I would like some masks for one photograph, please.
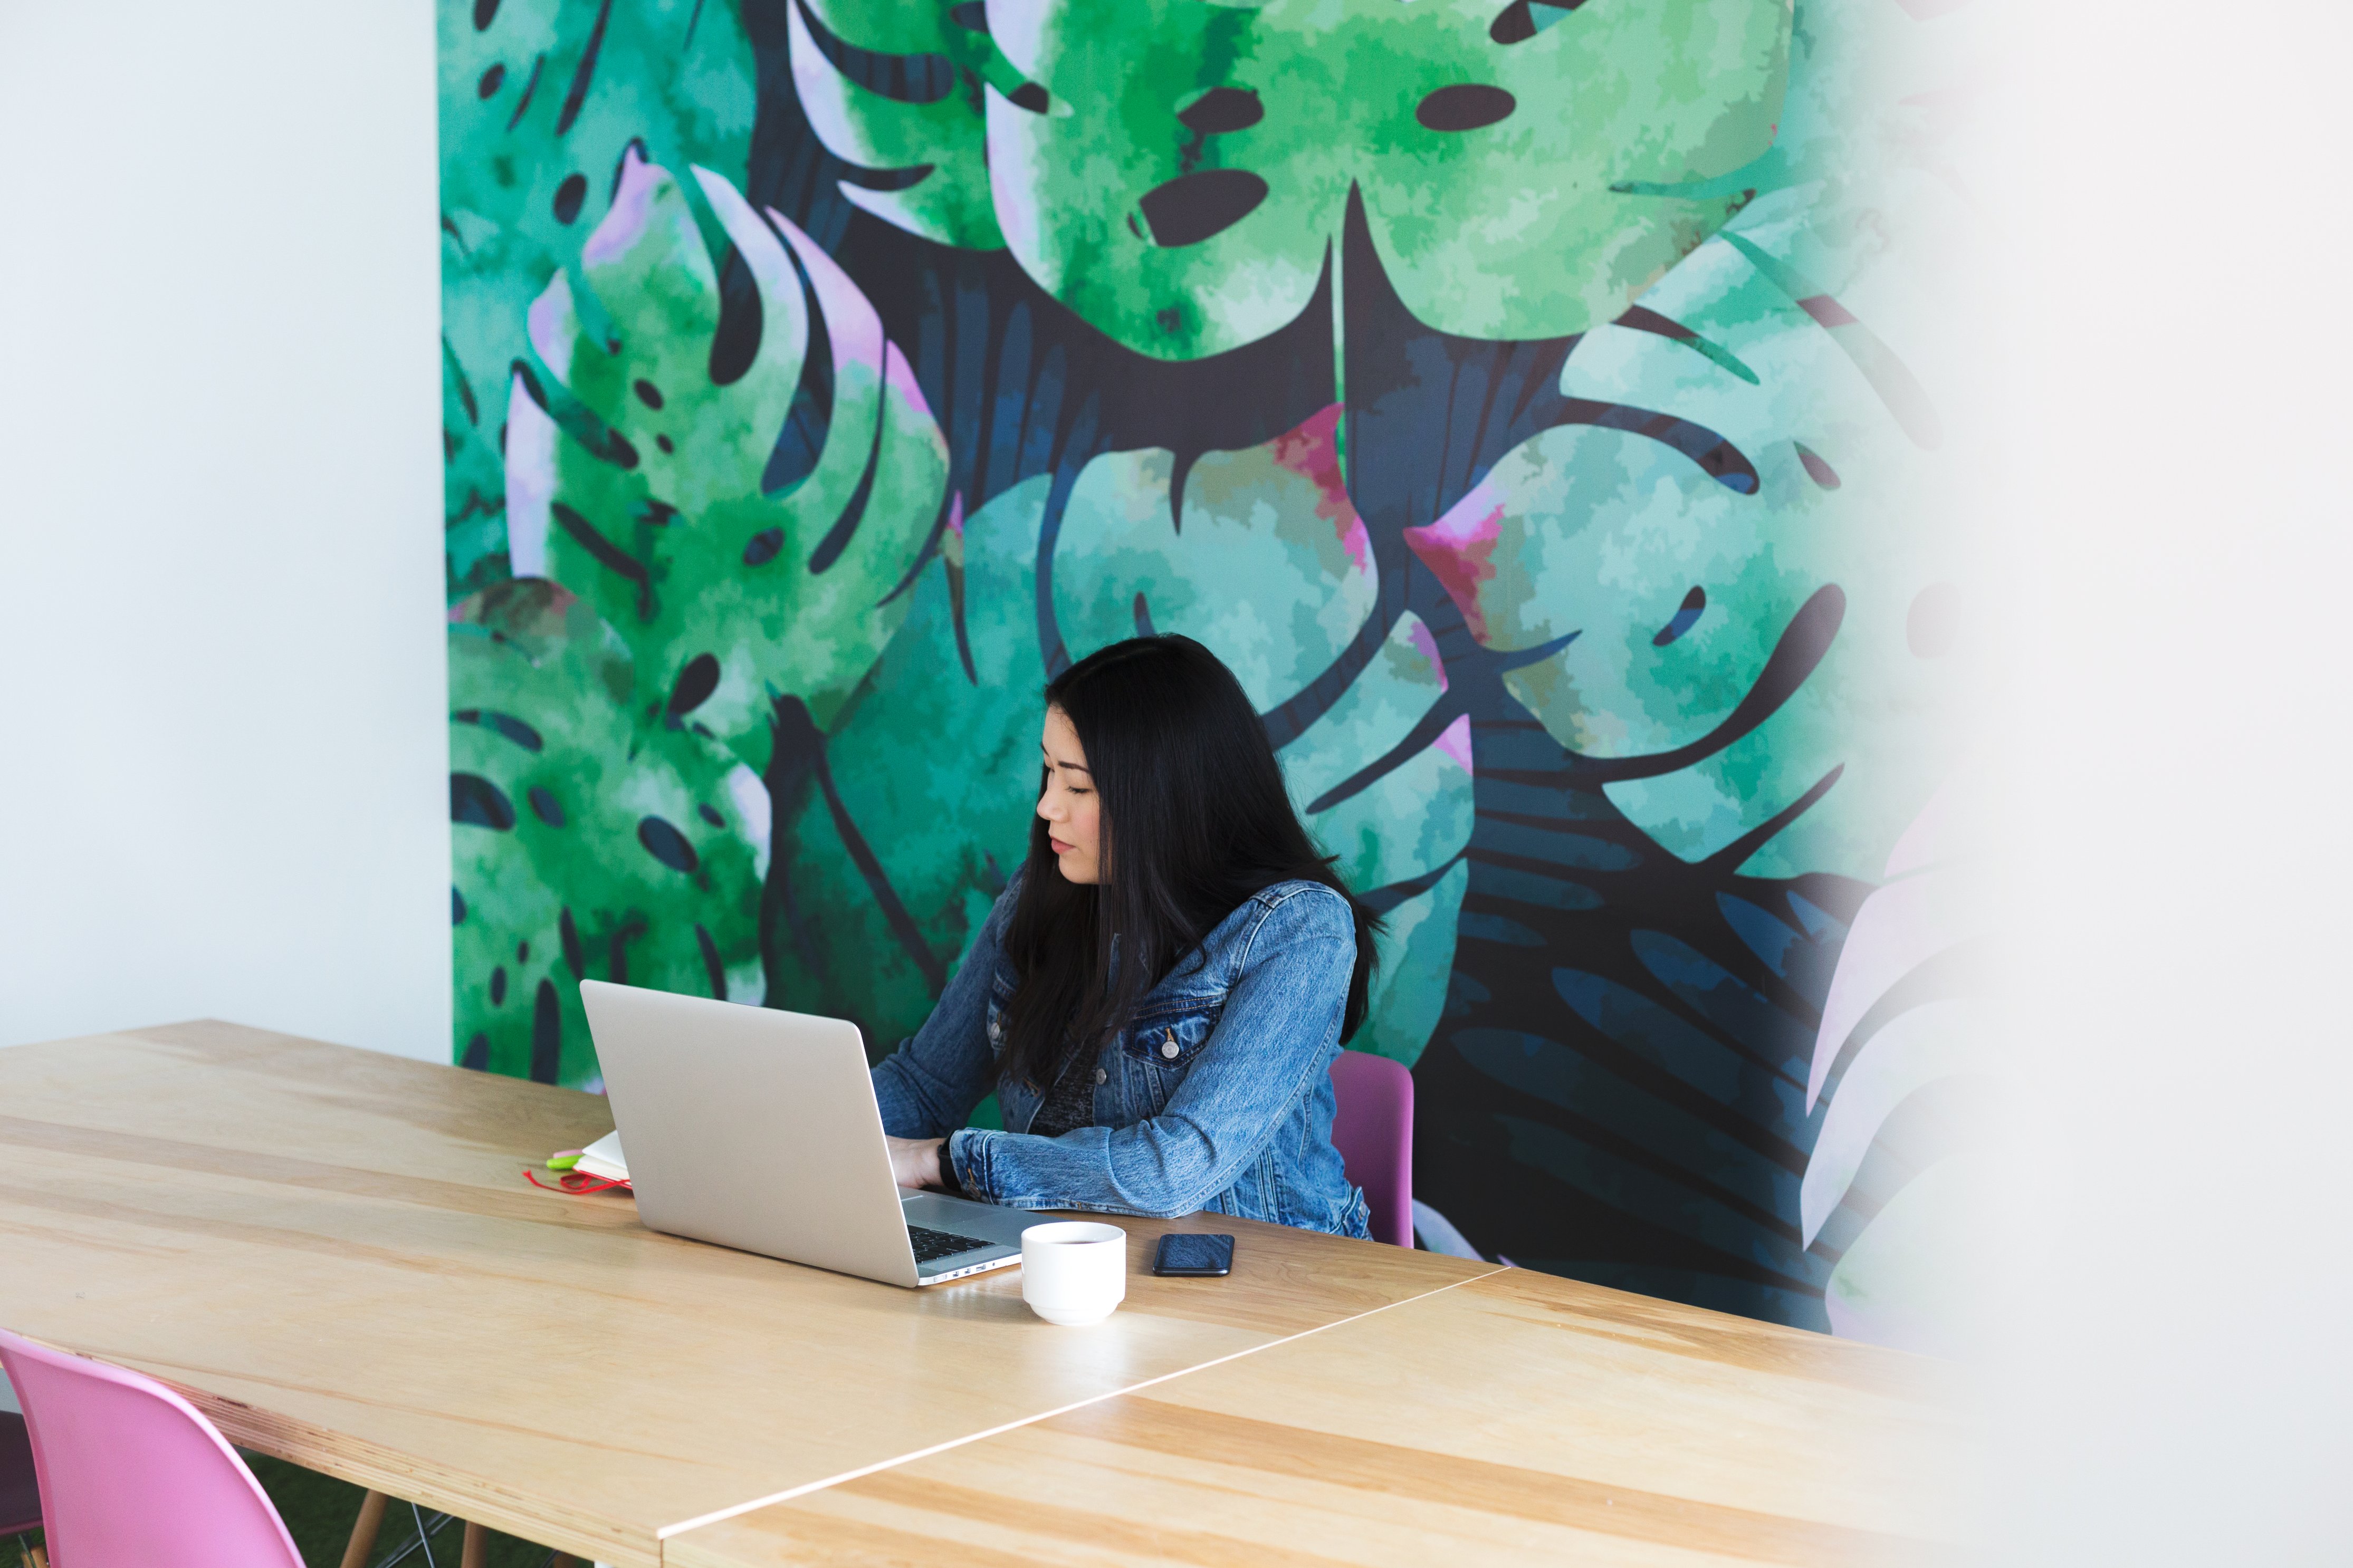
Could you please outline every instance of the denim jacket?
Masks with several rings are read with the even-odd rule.
[[[1019,887],[1004,893],[923,1028],[872,1071],[884,1129],[901,1138],[948,1137],[942,1153],[970,1196],[1012,1207],[1173,1216],[1204,1210],[1359,1237],[1368,1236],[1366,1200],[1347,1180],[1331,1137],[1335,1099],[1330,1077],[1356,952],[1352,914],[1345,901],[1320,883],[1287,880],[1253,894],[1140,1001],[1131,1023],[1103,1043],[1096,1063],[1092,1124],[1050,1138],[1025,1133],[1043,1105],[1042,1090],[1017,1080],[996,1084],[1000,1016],[1018,979],[999,943]],[[997,1087],[1006,1131],[963,1128],[966,1116],[991,1087]]]

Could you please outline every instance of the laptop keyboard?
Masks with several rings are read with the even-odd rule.
[[[916,1262],[921,1264],[994,1245],[987,1241],[910,1224],[907,1228]]]

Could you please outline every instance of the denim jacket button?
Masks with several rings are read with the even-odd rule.
[[[1095,1074],[1095,1082],[1100,1085],[1107,1082],[1108,1075],[1107,1069],[1098,1068]]]
[[[1161,1053],[1164,1058],[1174,1060],[1180,1055],[1180,1046],[1171,1037],[1161,1046]]]

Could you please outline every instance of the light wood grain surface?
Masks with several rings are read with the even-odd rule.
[[[1046,1326],[1020,1303],[1018,1268],[915,1292],[653,1234],[626,1196],[567,1197],[528,1187],[521,1168],[610,1129],[604,1101],[587,1095],[208,1022],[0,1050],[0,1326],[138,1369],[182,1387],[236,1442],[554,1547],[616,1563],[659,1563],[661,1534],[689,1522],[1209,1363],[1490,1272],[1489,1266],[1214,1216],[1132,1223],[1130,1295],[1112,1320],[1086,1331]],[[1154,1279],[1145,1270],[1155,1237],[1168,1228],[1230,1230],[1241,1237],[1236,1275],[1223,1281]]]
[[[1951,1367],[1921,1358],[1511,1269],[1114,1398],[670,1539],[670,1568],[783,1568],[791,1565],[1238,1564],[1795,1564],[1811,1568],[1950,1562],[1962,1474],[1972,1457]]]

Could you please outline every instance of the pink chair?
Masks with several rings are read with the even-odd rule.
[[[1415,1243],[1412,1206],[1413,1079],[1402,1063],[1372,1054],[1343,1050],[1330,1069],[1337,1102],[1332,1131],[1333,1142],[1342,1155],[1348,1180],[1365,1193],[1370,1211],[1370,1231],[1376,1240],[1410,1248]]]
[[[183,1398],[151,1378],[107,1364],[57,1352],[0,1330],[0,1362],[23,1407],[40,1493],[47,1549],[60,1568],[148,1568],[165,1562],[185,1568],[303,1568],[303,1562],[270,1501],[245,1465],[210,1423]]]

